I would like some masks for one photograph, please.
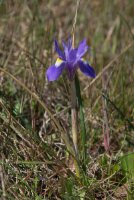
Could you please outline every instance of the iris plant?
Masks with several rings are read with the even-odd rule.
[[[70,95],[71,93],[71,109],[72,129],[72,138],[74,146],[74,158],[75,156],[74,163],[75,167],[77,176],[80,177],[80,168],[78,162],[78,125],[77,116],[78,118],[77,109],[77,97],[76,93],[75,76],[76,70],[79,68],[86,76],[95,77],[95,72],[93,68],[88,64],[88,62],[83,59],[83,57],[88,50],[88,46],[85,39],[80,42],[77,48],[73,48],[72,41],[70,37],[67,42],[66,44],[63,40],[63,43],[62,41],[63,51],[60,49],[58,44],[56,40],[54,41],[55,47],[56,52],[58,53],[58,57],[54,65],[53,65],[48,68],[46,73],[48,81],[56,81],[65,69],[66,71],[71,84],[70,90],[71,89]],[[84,135],[83,138],[87,138]],[[66,141],[66,143],[68,147],[68,143]],[[84,150],[85,148],[85,143],[84,145]]]
[[[72,42],[71,38],[69,38],[67,43],[63,42],[65,41],[62,42],[63,48],[64,50],[63,51],[60,49],[58,44],[56,40],[54,41],[55,49],[58,54],[58,57],[54,65],[53,65],[48,68],[46,73],[48,81],[53,81],[57,80],[64,70],[66,70],[68,75],[68,77],[71,81],[74,79],[77,68],[79,68],[86,76],[95,77],[95,72],[93,68],[89,65],[87,61],[86,61],[82,58],[86,52],[87,52],[89,47],[88,46],[85,39],[80,42],[77,48],[72,48]]]

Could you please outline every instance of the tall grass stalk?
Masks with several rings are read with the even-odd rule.
[[[75,81],[75,77],[71,82],[71,113],[72,129],[72,135],[75,151],[76,159],[75,157],[74,163],[77,177],[80,177],[80,168],[78,162],[79,164],[78,157],[79,157],[78,154],[78,120],[77,103],[76,88]],[[74,20],[73,26],[72,29],[72,47],[74,48],[75,32],[76,23],[77,19],[77,14],[80,2],[80,0],[77,0],[76,9]]]

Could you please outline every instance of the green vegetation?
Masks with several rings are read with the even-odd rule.
[[[56,54],[53,47],[53,39],[55,38],[60,42],[67,39],[72,31],[76,9],[77,1],[68,0],[64,1],[52,0],[18,0],[8,1],[0,0],[0,7],[0,122],[0,200],[76,200],[123,199],[134,200],[134,164],[134,59],[133,55],[134,49],[134,0],[103,0],[85,1],[81,0],[78,10],[75,31],[75,47],[85,37],[90,47],[90,53],[86,53],[86,58],[95,69],[97,76],[95,79],[87,78],[78,70],[78,79],[76,79],[77,91],[77,95],[79,106],[79,138],[78,138],[80,178],[76,176],[75,172],[73,159],[68,150],[72,151],[72,143],[67,150],[64,140],[67,136],[71,136],[70,84],[65,73],[59,80],[51,83],[46,80],[45,74],[46,70],[56,59]],[[106,141],[109,134],[109,143]]]

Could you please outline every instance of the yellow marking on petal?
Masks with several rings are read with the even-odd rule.
[[[55,65],[57,67],[58,67],[62,64],[63,60],[59,58],[57,58]]]
[[[87,61],[83,58],[81,58],[82,61],[86,64],[87,64]]]
[[[83,58],[80,59],[83,61],[85,61],[85,59]]]

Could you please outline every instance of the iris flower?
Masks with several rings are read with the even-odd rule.
[[[66,44],[63,40],[62,45],[64,50],[63,51],[60,49],[58,44],[56,40],[54,41],[55,49],[58,54],[58,57],[54,65],[50,66],[47,70],[46,74],[48,81],[53,81],[57,80],[64,70],[66,70],[68,75],[69,80],[71,81],[74,79],[76,70],[79,68],[86,76],[93,77],[94,79],[95,75],[96,77],[94,69],[88,64],[88,62],[83,59],[84,54],[87,52],[89,47],[88,46],[86,43],[86,39],[82,40],[79,44],[77,48],[72,48],[72,42],[71,38],[69,38],[67,43]]]

